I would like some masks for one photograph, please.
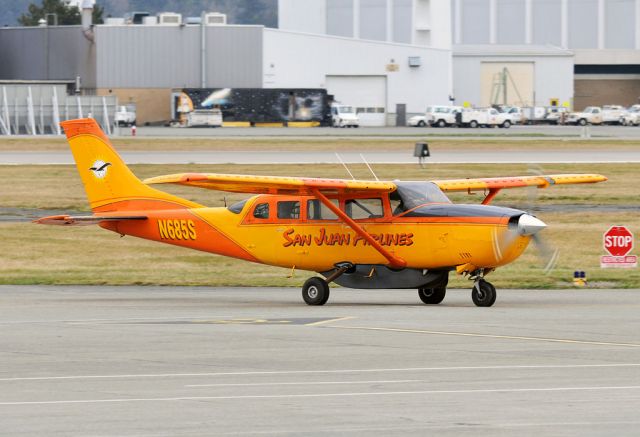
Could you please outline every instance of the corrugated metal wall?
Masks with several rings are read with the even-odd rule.
[[[201,86],[201,26],[96,26],[97,59],[97,83],[99,88],[177,88]],[[206,87],[262,87],[262,27],[254,26],[206,26]]]
[[[0,29],[0,79],[11,80],[73,80],[77,75],[82,77],[83,86],[95,89],[96,83],[95,60],[95,47],[82,35],[80,26],[61,26],[59,27],[38,27],[8,28]]]

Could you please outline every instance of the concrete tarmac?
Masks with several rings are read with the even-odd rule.
[[[494,308],[477,308],[471,303],[469,290],[451,290],[442,305],[423,306],[414,291],[360,291],[334,289],[326,307],[304,306],[298,289],[248,288],[27,286],[1,286],[0,295],[0,435],[92,436],[307,435],[389,436],[394,435],[485,436],[506,435],[636,435],[640,422],[640,290],[500,291]]]
[[[340,163],[334,152],[309,151],[136,151],[119,152],[127,164],[225,164],[229,163],[240,164],[316,164],[327,163],[336,164]],[[426,164],[453,163],[458,164],[471,163],[640,163],[640,150],[611,150],[603,147],[603,150],[569,151],[554,150],[524,151],[513,150],[459,151],[440,151],[425,159]],[[63,164],[69,165],[74,163],[71,151],[39,152],[17,152],[0,152],[0,165]],[[413,155],[413,150],[409,145],[406,151],[381,152],[377,151],[340,152],[340,158],[346,163],[363,163],[362,156],[371,164],[414,164],[418,162]]]
[[[411,137],[415,138],[442,137],[450,137],[455,139],[468,138],[490,138],[517,137],[538,139],[553,138],[575,138],[587,135],[593,138],[640,139],[640,127],[633,127],[613,125],[595,126],[586,127],[565,125],[561,126],[545,125],[517,125],[508,129],[494,128],[462,128],[450,127],[446,128],[386,127],[336,128],[328,127],[306,128],[284,128],[264,127],[240,128],[176,128],[152,126],[148,127],[141,126],[137,127],[136,135],[148,137],[216,137],[220,138],[249,137],[286,137],[290,139],[297,137],[365,137],[376,138]],[[123,127],[115,130],[113,135],[131,136],[131,129]]]

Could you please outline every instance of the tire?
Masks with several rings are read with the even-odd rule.
[[[472,128],[477,128],[478,126],[478,125],[477,121],[473,120],[469,123],[469,127]]]
[[[586,119],[580,119],[578,122],[579,125],[582,126],[586,126],[587,124],[587,123]]]
[[[444,120],[440,119],[441,120],[438,120],[436,124],[437,126],[438,127],[443,128],[447,126],[447,124]]]
[[[508,120],[505,120],[502,125],[503,128],[510,128],[511,124],[512,123]]]
[[[417,125],[419,127],[424,127],[426,126],[426,122],[424,120],[420,120]]]
[[[418,295],[420,299],[424,304],[431,305],[438,304],[442,302],[445,297],[446,293],[446,287],[439,287],[435,288],[422,288],[418,289]]]
[[[302,288],[302,295],[303,299],[308,305],[319,306],[324,305],[329,299],[330,292],[328,284],[322,279],[318,277],[312,277],[305,282]]]
[[[474,304],[479,307],[491,307],[495,303],[497,295],[495,287],[490,283],[482,279],[477,282],[472,289],[472,299]]]

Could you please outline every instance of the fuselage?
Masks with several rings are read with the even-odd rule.
[[[204,208],[148,209],[140,211],[149,218],[143,223],[106,223],[101,226],[119,233],[270,265],[321,272],[331,270],[336,262],[345,261],[355,264],[388,265],[387,259],[352,228],[340,220],[312,196],[259,195],[230,207]],[[465,264],[486,268],[494,268],[514,261],[526,248],[531,236],[521,235],[513,230],[513,221],[525,213],[514,209],[481,205],[465,205],[446,203],[429,203],[403,210],[388,196],[369,198],[348,195],[331,198],[332,202],[347,214],[385,249],[405,261],[407,268],[422,269],[454,268]]]

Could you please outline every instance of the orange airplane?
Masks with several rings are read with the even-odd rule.
[[[473,282],[472,299],[476,306],[492,306],[496,298],[496,288],[484,279],[487,274],[519,257],[536,234],[547,226],[542,221],[524,211],[488,205],[501,189],[531,186],[542,188],[552,185],[603,182],[607,177],[595,174],[579,174],[429,181],[374,181],[189,173],[160,176],[141,181],[131,172],[93,118],[61,122],[66,135],[94,214],[87,216],[60,215],[41,218],[36,223],[58,225],[97,225],[114,232],[270,265],[318,272],[323,276],[307,279],[302,289],[303,300],[310,305],[324,305],[329,297],[329,283],[334,282],[344,287],[370,289],[391,288],[416,289],[424,304],[438,304],[444,299],[450,271],[468,275]],[[223,191],[255,194],[248,199],[227,207],[207,207],[155,189],[148,185],[168,183]],[[480,205],[453,204],[443,192],[481,190],[488,193]]]

